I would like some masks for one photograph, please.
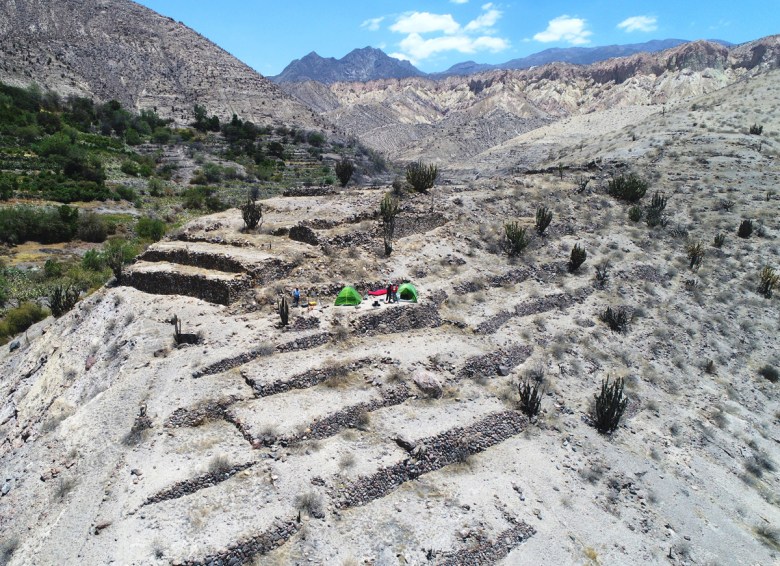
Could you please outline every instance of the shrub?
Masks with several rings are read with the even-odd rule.
[[[646,193],[648,186],[646,182],[633,173],[626,176],[622,175],[614,178],[608,181],[608,187],[607,192],[612,196],[618,199],[634,203],[639,201]]]
[[[587,253],[579,244],[575,244],[571,251],[570,258],[568,264],[568,269],[571,274],[578,269],[585,261],[587,257]]]
[[[696,271],[701,265],[705,252],[702,243],[697,241],[690,243],[686,246],[686,252],[688,259],[690,269]]]
[[[84,255],[82,259],[82,268],[93,271],[102,271],[106,266],[105,259],[102,253],[101,253],[96,250],[88,250]]]
[[[0,343],[5,343],[9,338],[26,330],[32,325],[47,317],[50,312],[36,303],[27,302],[6,312],[5,317],[0,322]]]
[[[385,255],[388,256],[392,253],[392,243],[395,225],[395,219],[400,209],[398,201],[389,191],[384,196],[380,204],[380,215],[383,220],[383,225],[384,245]]]
[[[305,493],[300,494],[295,497],[295,506],[299,512],[304,512],[314,518],[324,518],[323,503],[322,498],[313,491],[310,491]]]
[[[542,385],[537,381],[526,380],[523,384],[519,384],[518,387],[520,398],[520,407],[522,412],[531,418],[537,415],[540,411],[541,401],[544,391]]]
[[[137,177],[139,173],[139,167],[137,163],[131,160],[126,160],[121,164],[120,169],[123,173],[133,177]]]
[[[749,133],[752,135],[761,135],[763,132],[763,125],[762,125],[755,124],[751,125],[749,129]]]
[[[553,213],[543,206],[537,209],[535,227],[538,233],[542,235],[552,221]]]
[[[714,241],[713,243],[714,247],[719,248],[721,248],[725,242],[725,238],[726,238],[725,234],[721,233],[719,233],[714,237]]]
[[[623,307],[617,307],[613,309],[612,307],[607,307],[599,316],[602,321],[606,323],[613,332],[624,332],[627,328],[630,318],[628,310]]]
[[[262,204],[257,203],[250,193],[245,204],[241,206],[242,217],[247,230],[255,230],[262,221]]]
[[[406,181],[418,192],[425,193],[433,187],[438,176],[438,166],[431,164],[425,164],[421,161],[407,164],[406,171]]]
[[[526,236],[526,228],[520,228],[517,221],[504,224],[505,233],[508,246],[508,252],[510,256],[519,255],[527,246],[529,242]]]
[[[338,178],[340,182],[342,187],[346,186],[354,173],[355,169],[354,163],[347,159],[341,159],[335,166],[335,171]]]
[[[629,207],[628,214],[629,219],[633,222],[638,222],[642,219],[643,211],[641,207],[637,205]]]
[[[56,285],[53,289],[49,299],[49,304],[52,315],[56,318],[58,318],[72,309],[78,301],[80,294],[80,290],[70,285],[66,286],[60,285]]]
[[[44,274],[47,279],[57,278],[62,276],[63,272],[63,267],[61,263],[53,259],[47,259],[44,265]]]
[[[307,142],[311,145],[315,147],[321,147],[325,143],[326,139],[325,135],[320,132],[313,131],[308,134],[307,138]]]
[[[34,241],[44,244],[66,242],[71,240],[76,231],[78,213],[77,209],[64,205],[58,208],[48,207],[35,208],[24,206],[17,206],[6,208],[0,208],[0,241],[13,244],[18,244],[28,241]]]
[[[780,281],[780,276],[775,271],[773,267],[765,266],[759,274],[759,280],[758,293],[767,298],[771,298],[773,290],[778,284]]]
[[[165,235],[166,227],[164,220],[148,217],[143,217],[138,219],[135,229],[137,235],[141,238],[154,241],[158,241]]]
[[[147,184],[150,196],[155,197],[159,197],[163,194],[164,185],[163,181],[157,177],[153,177],[149,179],[148,184]]]
[[[759,374],[763,377],[769,381],[773,383],[777,383],[780,378],[780,374],[777,369],[770,365],[766,364],[759,370]]]
[[[102,243],[106,238],[111,230],[111,226],[102,218],[97,214],[93,212],[87,212],[79,216],[76,234],[77,238],[85,242]]]
[[[601,392],[594,396],[595,400],[594,408],[592,416],[596,427],[599,432],[605,434],[609,434],[616,430],[627,405],[627,400],[623,398],[623,391],[624,383],[622,378],[619,378],[610,386],[609,377],[604,381],[602,381]]]
[[[607,284],[609,279],[609,271],[610,265],[608,261],[605,261],[595,266],[595,274],[596,286],[602,290]]]
[[[752,220],[748,219],[743,219],[738,229],[737,233],[738,237],[743,238],[749,238],[753,231],[753,224]]]

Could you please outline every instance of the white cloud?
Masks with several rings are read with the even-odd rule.
[[[657,30],[657,18],[654,16],[634,16],[626,19],[617,25],[617,28],[622,29],[628,33],[636,31],[647,32],[651,32]]]
[[[418,34],[414,33],[404,38],[399,44],[403,51],[412,60],[420,61],[442,52],[455,51],[462,53],[474,53],[478,51],[484,51],[499,52],[509,47],[509,43],[505,39],[489,36],[474,37],[463,34],[446,35],[433,38],[425,39]]]
[[[500,52],[510,47],[509,41],[498,36],[495,27],[502,16],[502,12],[494,7],[493,3],[482,4],[480,15],[463,26],[450,14],[435,14],[427,12],[408,12],[401,15],[389,29],[394,32],[405,35],[398,45],[401,49],[391,56],[416,63],[442,53],[454,52],[471,54],[480,51]],[[456,3],[466,3],[466,0],[450,0]]]
[[[585,19],[570,17],[566,14],[549,21],[547,29],[534,35],[533,38],[538,41],[543,43],[564,41],[574,45],[582,45],[590,42],[589,37],[593,34],[585,28],[587,23]]]
[[[492,4],[485,4],[483,7],[486,11],[482,14],[470,22],[465,27],[465,31],[471,31],[490,30],[498,21],[502,15],[501,11],[492,8]]]
[[[450,14],[434,14],[427,12],[407,12],[398,18],[394,24],[390,26],[390,30],[399,33],[407,34],[440,32],[451,34],[459,31],[460,26]]]
[[[418,63],[408,55],[400,52],[394,52],[388,54],[389,57],[396,58],[396,59],[408,61],[414,65]]]
[[[360,27],[368,29],[370,31],[375,31],[379,30],[380,24],[386,18],[382,17],[373,18],[365,20],[361,23]]]

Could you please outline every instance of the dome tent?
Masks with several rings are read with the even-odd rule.
[[[417,290],[413,284],[409,283],[404,283],[399,286],[397,293],[401,301],[405,301],[417,303],[418,299],[418,294]]]
[[[360,294],[352,287],[346,285],[339,293],[335,301],[335,306],[354,306],[359,305],[362,301]]]

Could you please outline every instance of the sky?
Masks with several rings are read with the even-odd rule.
[[[479,0],[138,0],[141,4],[183,23],[209,39],[264,75],[277,75],[292,61],[314,51],[324,57],[341,58],[355,48],[376,47],[395,57],[408,60],[424,72],[442,71],[459,62],[500,63],[553,47],[586,47],[643,42],[653,39],[718,39],[740,43],[780,32],[780,0],[546,0],[487,1]]]

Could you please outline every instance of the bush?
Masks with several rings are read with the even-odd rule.
[[[753,225],[752,220],[748,219],[743,219],[738,229],[737,235],[741,238],[749,238],[753,231]]]
[[[28,302],[8,311],[5,316],[0,322],[0,343],[5,344],[10,337],[25,331],[32,325],[47,317],[50,312],[36,303]]]
[[[578,244],[574,244],[576,245],[572,248],[570,258],[568,264],[568,269],[571,274],[578,269],[585,261],[587,257],[587,252]]]
[[[121,283],[123,274],[124,265],[128,263],[134,258],[136,251],[134,247],[123,238],[112,238],[105,244],[103,254],[106,264],[112,271],[116,279],[117,283]]]
[[[325,143],[326,139],[325,135],[320,132],[313,131],[308,134],[307,138],[307,142],[311,145],[315,147],[321,147]]]
[[[726,238],[725,234],[721,233],[718,233],[714,238],[713,244],[715,248],[722,248],[722,247],[725,242],[725,238]]]
[[[522,412],[531,418],[537,415],[540,411],[541,401],[544,391],[542,385],[537,381],[526,380],[523,384],[519,384],[518,388],[520,397],[520,407]]]
[[[646,193],[648,186],[647,182],[641,179],[636,174],[632,173],[627,176],[622,175],[614,178],[608,181],[608,188],[607,192],[612,196],[619,199],[634,203],[639,201]]]
[[[76,235],[81,241],[96,243],[102,243],[111,231],[113,227],[96,213],[92,212],[88,212],[79,216],[78,225]]]
[[[425,193],[433,187],[438,176],[438,166],[431,164],[425,164],[421,161],[407,164],[406,171],[406,181],[418,192]]]
[[[104,255],[96,250],[88,250],[84,255],[82,259],[82,268],[92,271],[102,271],[106,266]]]
[[[46,244],[70,241],[75,233],[78,216],[78,210],[64,205],[58,208],[45,207],[37,208],[22,206],[0,208],[0,241],[12,244],[18,244],[28,241],[35,241]]]
[[[44,274],[47,279],[51,279],[61,277],[63,273],[63,267],[61,263],[53,259],[47,259],[44,265]]]
[[[749,129],[749,133],[752,135],[761,135],[763,132],[763,125],[753,124]]]
[[[543,206],[537,209],[535,227],[538,233],[542,235],[552,221],[553,213]]]
[[[504,225],[508,248],[508,252],[510,256],[519,255],[527,246],[529,241],[526,236],[526,228],[520,228],[518,222],[515,221]]]
[[[643,210],[640,206],[634,205],[629,208],[628,213],[629,220],[633,222],[639,222],[642,218],[643,214]]]
[[[606,381],[602,381],[601,393],[594,395],[595,401],[593,415],[594,424],[599,432],[605,434],[609,434],[616,430],[627,405],[627,400],[623,398],[623,391],[624,383],[622,378],[618,378],[611,386],[609,383],[609,376]]]
[[[759,274],[759,280],[758,293],[767,298],[771,298],[773,290],[778,284],[780,278],[773,268],[765,266]]]
[[[340,182],[342,187],[346,186],[354,173],[355,169],[354,163],[352,161],[345,159],[341,159],[335,166],[335,171],[338,178]]]
[[[607,307],[599,316],[602,321],[606,323],[613,332],[624,332],[627,328],[630,318],[628,310],[623,307],[617,307],[613,309],[612,307]]]
[[[595,266],[595,274],[596,286],[602,290],[607,284],[609,279],[609,271],[610,265],[608,261],[605,261]]]
[[[143,217],[138,219],[135,229],[136,233],[140,238],[158,242],[163,236],[165,234],[166,228],[165,222],[159,219],[148,217]]]
[[[780,378],[780,374],[777,369],[767,363],[766,365],[759,370],[759,374],[763,377],[769,381],[773,383],[777,383]]]
[[[138,164],[131,160],[126,160],[121,164],[120,169],[122,172],[130,176],[137,177],[139,173],[139,168]]]

